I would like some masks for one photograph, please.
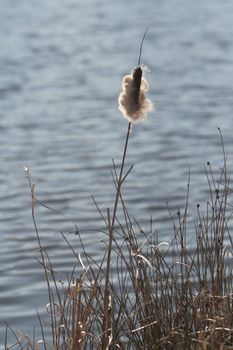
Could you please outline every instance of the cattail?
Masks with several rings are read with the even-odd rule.
[[[151,101],[146,97],[146,93],[148,90],[149,85],[147,81],[143,76],[143,67],[139,65],[132,71],[131,75],[127,75],[123,78],[122,87],[122,91],[119,96],[118,100],[119,104],[119,109],[122,113],[124,117],[128,119],[132,123],[137,123],[145,120],[149,112],[153,110],[153,105]]]

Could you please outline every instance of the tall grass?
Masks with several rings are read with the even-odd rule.
[[[113,163],[113,177],[116,190],[112,208],[107,208],[104,213],[95,201],[96,208],[103,222],[108,242],[105,253],[99,263],[89,256],[82,240],[82,232],[76,231],[82,249],[78,252],[73,248],[66,235],[62,234],[64,240],[77,260],[80,273],[75,268],[67,279],[66,288],[56,279],[55,267],[43,246],[37,226],[35,211],[35,191],[28,170],[27,175],[31,189],[32,201],[32,215],[41,258],[40,262],[43,268],[47,283],[48,297],[47,309],[50,315],[50,338],[46,339],[42,321],[38,313],[41,329],[41,339],[38,343],[35,338],[31,340],[27,336],[19,337],[10,326],[6,324],[5,349],[62,349],[67,350],[96,349],[198,349],[202,350],[213,349],[233,349],[233,298],[232,254],[233,246],[231,237],[232,221],[232,207],[228,198],[231,192],[224,146],[223,147],[223,165],[216,177],[209,163],[206,168],[207,185],[209,189],[209,198],[204,211],[198,204],[192,232],[188,224],[189,208],[188,204],[189,192],[189,183],[186,203],[183,210],[179,210],[176,214],[170,213],[173,230],[170,241],[165,242],[154,229],[152,218],[149,224],[149,229],[144,229],[136,219],[131,217],[125,201],[122,186],[127,179],[132,168],[125,170],[124,166],[131,125],[129,124],[123,156],[119,172]],[[13,334],[16,342],[12,345],[8,345],[8,337]],[[187,242],[189,235],[193,236],[191,249]]]

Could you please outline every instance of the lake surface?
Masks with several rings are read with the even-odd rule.
[[[43,318],[47,301],[46,286],[40,264],[35,260],[38,256],[36,237],[31,216],[31,200],[30,191],[23,167],[28,167],[33,181],[36,185],[36,195],[41,201],[61,214],[57,214],[45,208],[37,208],[37,225],[44,244],[59,273],[70,272],[74,261],[59,232],[72,232],[76,223],[81,232],[88,252],[96,259],[103,253],[103,246],[100,242],[101,234],[93,233],[92,229],[99,229],[102,224],[92,200],[92,194],[102,208],[111,207],[114,190],[111,174],[113,157],[118,165],[121,158],[128,122],[119,114],[117,101],[122,79],[137,64],[140,42],[145,29],[150,27],[143,46],[142,61],[151,70],[146,76],[150,84],[149,96],[154,103],[155,110],[145,123],[136,126],[132,129],[128,152],[127,167],[134,163],[134,168],[125,185],[125,196],[130,212],[147,228],[151,214],[156,222],[156,230],[163,241],[170,238],[171,228],[166,201],[174,213],[184,207],[189,170],[191,171],[190,212],[195,215],[195,203],[205,203],[208,197],[208,188],[204,170],[207,161],[211,162],[213,169],[217,171],[222,164],[221,143],[217,127],[221,127],[228,156],[229,172],[232,168],[233,145],[233,1],[209,0],[203,1],[169,0],[124,1],[98,0],[0,0],[0,162],[1,166],[0,179],[0,344],[4,339],[4,323],[7,319],[16,331],[22,330],[31,335],[33,325],[38,326],[36,306]],[[66,235],[75,243],[76,238],[72,233]]]

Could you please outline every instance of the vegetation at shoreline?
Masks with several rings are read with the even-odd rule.
[[[62,286],[56,278],[55,267],[43,247],[35,217],[35,205],[37,201],[34,194],[34,188],[28,170],[27,174],[32,194],[32,213],[41,257],[40,261],[43,267],[47,283],[49,301],[47,307],[50,314],[51,340],[45,338],[42,321],[39,315],[42,337],[39,342],[30,340],[27,336],[19,338],[7,324],[5,340],[5,349],[100,349],[204,349],[233,349],[233,298],[232,254],[233,246],[231,236],[233,210],[228,198],[231,192],[229,179],[227,172],[226,155],[223,147],[223,165],[216,179],[209,163],[207,163],[206,172],[210,198],[203,213],[202,206],[197,205],[197,216],[194,222],[193,234],[195,238],[190,250],[187,243],[188,191],[185,208],[174,216],[171,212],[170,216],[173,226],[173,232],[169,242],[164,242],[155,231],[151,220],[149,233],[145,231],[136,219],[131,217],[128,211],[121,188],[129,175],[132,166],[124,173],[124,163],[129,135],[129,126],[123,159],[119,176],[115,163],[113,175],[116,192],[112,213],[108,207],[103,213],[95,201],[96,207],[106,228],[105,233],[109,240],[102,262],[98,263],[88,255],[82,241],[82,233],[77,231],[76,236],[82,248],[79,252],[72,247],[66,235],[62,234],[72,254],[76,257],[80,272],[78,274],[75,268],[67,280],[66,287]],[[8,346],[8,336],[14,334],[15,344]],[[120,210],[124,221],[118,220]]]
[[[148,229],[144,229],[136,219],[132,217],[127,208],[127,201],[124,197],[123,184],[127,181],[133,166],[126,169],[125,163],[132,124],[143,121],[153,105],[146,97],[148,82],[142,77],[143,71],[140,65],[123,79],[122,90],[119,99],[120,109],[129,122],[122,158],[119,169],[113,161],[113,179],[115,190],[112,206],[103,211],[94,199],[94,203],[105,227],[104,232],[107,238],[106,249],[101,261],[97,262],[88,254],[82,239],[82,233],[76,227],[76,236],[81,248],[78,252],[69,241],[66,235],[61,235],[76,259],[76,265],[64,284],[56,278],[56,268],[45,248],[38,229],[36,217],[36,205],[46,206],[35,197],[35,186],[32,182],[28,169],[25,169],[30,186],[32,202],[32,214],[40,255],[39,261],[42,266],[47,284],[48,296],[47,310],[50,316],[50,338],[46,339],[43,321],[38,313],[42,338],[38,341],[27,336],[18,336],[9,324],[6,324],[5,341],[5,349],[79,350],[83,349],[104,350],[128,349],[137,350],[188,350],[233,349],[233,280],[232,271],[233,243],[231,237],[233,207],[228,198],[232,191],[227,171],[227,164],[223,141],[220,131],[223,153],[223,165],[216,178],[209,162],[206,169],[207,182],[209,189],[209,199],[203,212],[202,206],[197,205],[197,215],[194,221],[192,250],[188,245],[190,232],[188,232],[189,188],[188,184],[186,203],[183,210],[179,210],[175,216],[170,213],[173,230],[169,241],[164,242],[154,228],[152,218]],[[13,336],[14,342],[9,345],[9,340]]]

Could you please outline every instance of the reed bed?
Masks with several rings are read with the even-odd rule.
[[[91,349],[204,349],[233,349],[233,299],[232,252],[233,248],[231,236],[232,222],[232,206],[228,198],[231,193],[230,182],[227,173],[226,155],[223,146],[223,165],[217,176],[213,174],[211,165],[207,163],[206,174],[210,200],[203,206],[197,205],[196,217],[194,221],[192,249],[188,245],[187,240],[190,235],[190,227],[187,223],[188,211],[189,183],[187,189],[187,199],[184,208],[175,214],[170,213],[173,230],[170,241],[164,242],[154,229],[152,218],[146,231],[128,212],[121,185],[128,179],[131,168],[124,173],[124,165],[129,135],[129,125],[120,173],[114,163],[113,175],[116,191],[112,212],[108,207],[104,213],[93,200],[105,227],[105,231],[108,242],[105,253],[101,261],[97,263],[87,252],[82,240],[82,233],[76,230],[76,236],[79,241],[81,249],[77,251],[73,248],[66,235],[62,233],[63,238],[77,261],[79,273],[75,269],[67,279],[65,288],[56,278],[55,267],[42,244],[35,217],[35,205],[38,201],[35,197],[34,185],[27,170],[32,197],[32,213],[40,254],[40,261],[47,281],[48,299],[47,309],[50,315],[50,324],[51,338],[45,339],[42,319],[38,313],[41,329],[41,339],[37,341],[26,336],[18,336],[10,326],[6,324],[5,349],[62,349],[66,350]],[[8,345],[8,338],[11,334],[15,340],[14,344]]]

